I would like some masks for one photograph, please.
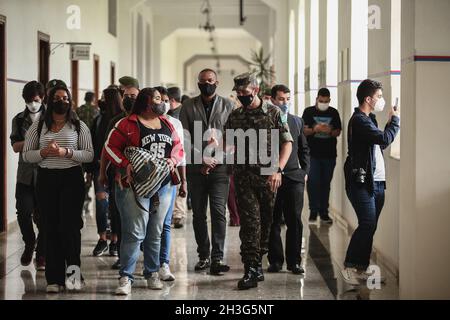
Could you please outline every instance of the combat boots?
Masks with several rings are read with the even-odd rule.
[[[257,266],[256,270],[256,274],[257,280],[258,282],[263,281],[265,280],[263,271],[262,262],[260,261]]]
[[[241,290],[246,290],[248,289],[257,287],[258,283],[257,272],[257,266],[248,264],[245,264],[245,270],[243,278],[238,282],[238,289]]]

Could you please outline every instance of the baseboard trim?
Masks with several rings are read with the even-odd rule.
[[[399,269],[397,265],[389,258],[385,255],[374,245],[372,252],[371,260],[378,265],[379,265],[389,271],[396,279],[398,285],[399,277]],[[341,212],[330,206],[330,214],[337,223],[339,227],[340,227],[346,232],[349,237],[351,236],[355,229],[350,224],[343,216]]]

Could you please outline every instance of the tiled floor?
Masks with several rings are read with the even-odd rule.
[[[316,224],[305,224],[305,257],[304,261],[306,272],[305,276],[297,276],[286,271],[276,274],[265,273],[266,279],[255,289],[247,291],[238,291],[236,287],[237,281],[242,277],[243,267],[240,261],[239,248],[239,227],[228,227],[225,249],[225,262],[231,266],[231,271],[222,277],[212,276],[205,272],[199,273],[194,272],[194,266],[197,261],[196,247],[191,218],[193,214],[189,213],[187,223],[184,228],[172,230],[171,268],[177,280],[172,283],[164,283],[164,289],[160,291],[153,291],[146,288],[146,283],[141,275],[142,271],[142,257],[136,269],[137,278],[131,295],[127,297],[117,297],[113,293],[117,283],[118,273],[110,268],[116,258],[107,256],[93,257],[91,253],[97,241],[95,219],[88,214],[82,236],[82,269],[87,285],[83,292],[74,294],[46,295],[45,290],[46,284],[44,274],[36,272],[33,265],[26,267],[20,266],[20,258],[23,248],[19,230],[15,227],[7,234],[0,235],[0,299],[86,299],[90,300],[123,299],[192,299],[203,300],[212,299],[221,300],[232,299],[237,300],[256,299],[272,300],[281,299],[313,299],[317,300],[344,299],[398,299],[397,281],[392,275],[386,274],[388,282],[379,290],[370,290],[363,286],[356,289],[345,284],[339,274],[348,241],[348,237],[336,223],[332,226]]]

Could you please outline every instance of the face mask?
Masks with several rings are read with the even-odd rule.
[[[385,102],[384,98],[380,98],[382,99],[379,99],[376,103],[374,107],[374,111],[377,112],[382,112],[384,109],[386,103]]]
[[[290,108],[290,103],[288,103],[290,102],[286,103],[280,106],[279,107],[283,114],[287,114]]]
[[[34,101],[32,102],[26,104],[26,105],[28,109],[31,113],[36,113],[40,110],[41,106],[41,103]]]
[[[166,105],[165,103],[162,103],[158,104],[154,104],[148,107],[147,110],[149,110],[149,109],[154,113],[159,116],[164,115],[166,111]]]
[[[212,96],[215,93],[217,86],[216,84],[203,83],[199,83],[198,86],[200,90],[202,95],[208,97]]]
[[[239,96],[237,97],[240,102],[243,106],[244,108],[250,106],[252,103],[254,98],[252,94],[245,96]]]
[[[165,103],[165,110],[164,114],[167,114],[170,109],[170,103],[166,102],[168,103]]]
[[[129,113],[132,109],[134,105],[135,101],[136,100],[127,96],[123,100],[123,105],[126,111],[127,112]]]
[[[318,105],[317,105],[319,110],[322,111],[326,111],[329,107],[329,103],[318,103]]]
[[[53,102],[53,111],[58,114],[61,115],[66,114],[68,111],[70,107],[69,103],[61,100],[60,100],[56,102]]]

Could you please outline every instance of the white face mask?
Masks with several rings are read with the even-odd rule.
[[[170,109],[170,103],[165,103],[165,110],[164,114],[167,114]]]
[[[386,103],[383,97],[381,98],[377,101],[377,102],[374,107],[374,111],[377,112],[382,112],[384,109]]]
[[[27,103],[26,105],[28,109],[31,113],[35,113],[39,111],[41,107],[41,103],[34,101],[30,103]]]
[[[329,107],[329,103],[320,103],[319,101],[318,105],[318,109],[321,111],[326,111]]]

